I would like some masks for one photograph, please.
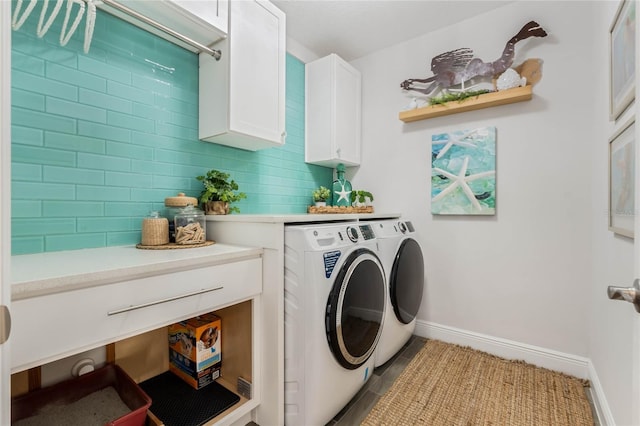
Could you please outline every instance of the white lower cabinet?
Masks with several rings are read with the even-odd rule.
[[[33,368],[95,348],[107,345],[107,360],[120,366],[138,383],[168,370],[167,325],[208,312],[214,312],[222,318],[222,374],[218,382],[235,393],[238,376],[252,383],[253,394],[251,399],[241,398],[240,402],[206,424],[244,424],[253,418],[251,413],[260,403],[261,330],[260,326],[262,282],[262,257],[256,257],[168,273],[16,300],[12,305],[12,394],[17,395],[28,390]]]
[[[223,52],[219,62],[206,53],[200,54],[199,85],[199,136],[201,140],[253,151],[265,148],[281,146],[285,141],[285,102],[286,34],[285,15],[270,2],[261,0],[231,1],[229,37],[213,46]]]

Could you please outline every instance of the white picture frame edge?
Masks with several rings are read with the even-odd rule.
[[[634,70],[633,84],[628,88],[620,99],[614,101],[613,92],[613,33],[616,26],[617,25],[625,7],[630,7],[634,0],[621,0],[609,29],[609,117],[610,121],[616,121],[635,99],[635,76],[636,70]],[[633,25],[637,25],[635,21]],[[635,50],[633,54],[635,58]]]
[[[634,231],[633,227],[630,229],[622,228],[613,224],[612,203],[611,204],[612,192],[612,172],[611,168],[612,162],[612,147],[614,142],[626,131],[635,125],[635,117],[630,117],[624,124],[620,126],[608,140],[608,172],[607,199],[608,207],[607,211],[608,221],[608,230],[612,231],[615,234],[634,239]],[[635,131],[632,134],[632,143],[636,145],[635,137]],[[634,178],[633,176],[635,186],[635,175]],[[638,149],[635,145],[634,149]],[[635,200],[634,202],[634,210],[635,208]],[[634,156],[634,162],[635,160],[635,154]]]

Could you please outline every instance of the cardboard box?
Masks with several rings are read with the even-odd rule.
[[[202,388],[208,385],[217,379],[220,375],[220,370],[221,362],[215,365],[199,372],[195,372],[194,370],[188,370],[181,367],[178,363],[170,362],[169,366],[169,370],[197,390]],[[175,355],[182,356],[173,351],[172,356]]]
[[[213,314],[205,314],[169,326],[168,330],[169,338],[169,352],[170,370],[180,377],[197,390],[219,378],[221,365],[221,319]]]

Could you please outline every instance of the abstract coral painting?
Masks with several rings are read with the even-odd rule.
[[[436,134],[432,136],[431,213],[439,215],[494,215],[496,202],[496,127],[484,127],[471,130],[454,131],[448,133]]]

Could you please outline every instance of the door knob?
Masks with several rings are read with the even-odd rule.
[[[608,297],[613,300],[623,300],[629,302],[633,304],[637,312],[640,313],[640,279],[635,279],[632,287],[627,288],[621,287],[609,286],[607,290]]]

